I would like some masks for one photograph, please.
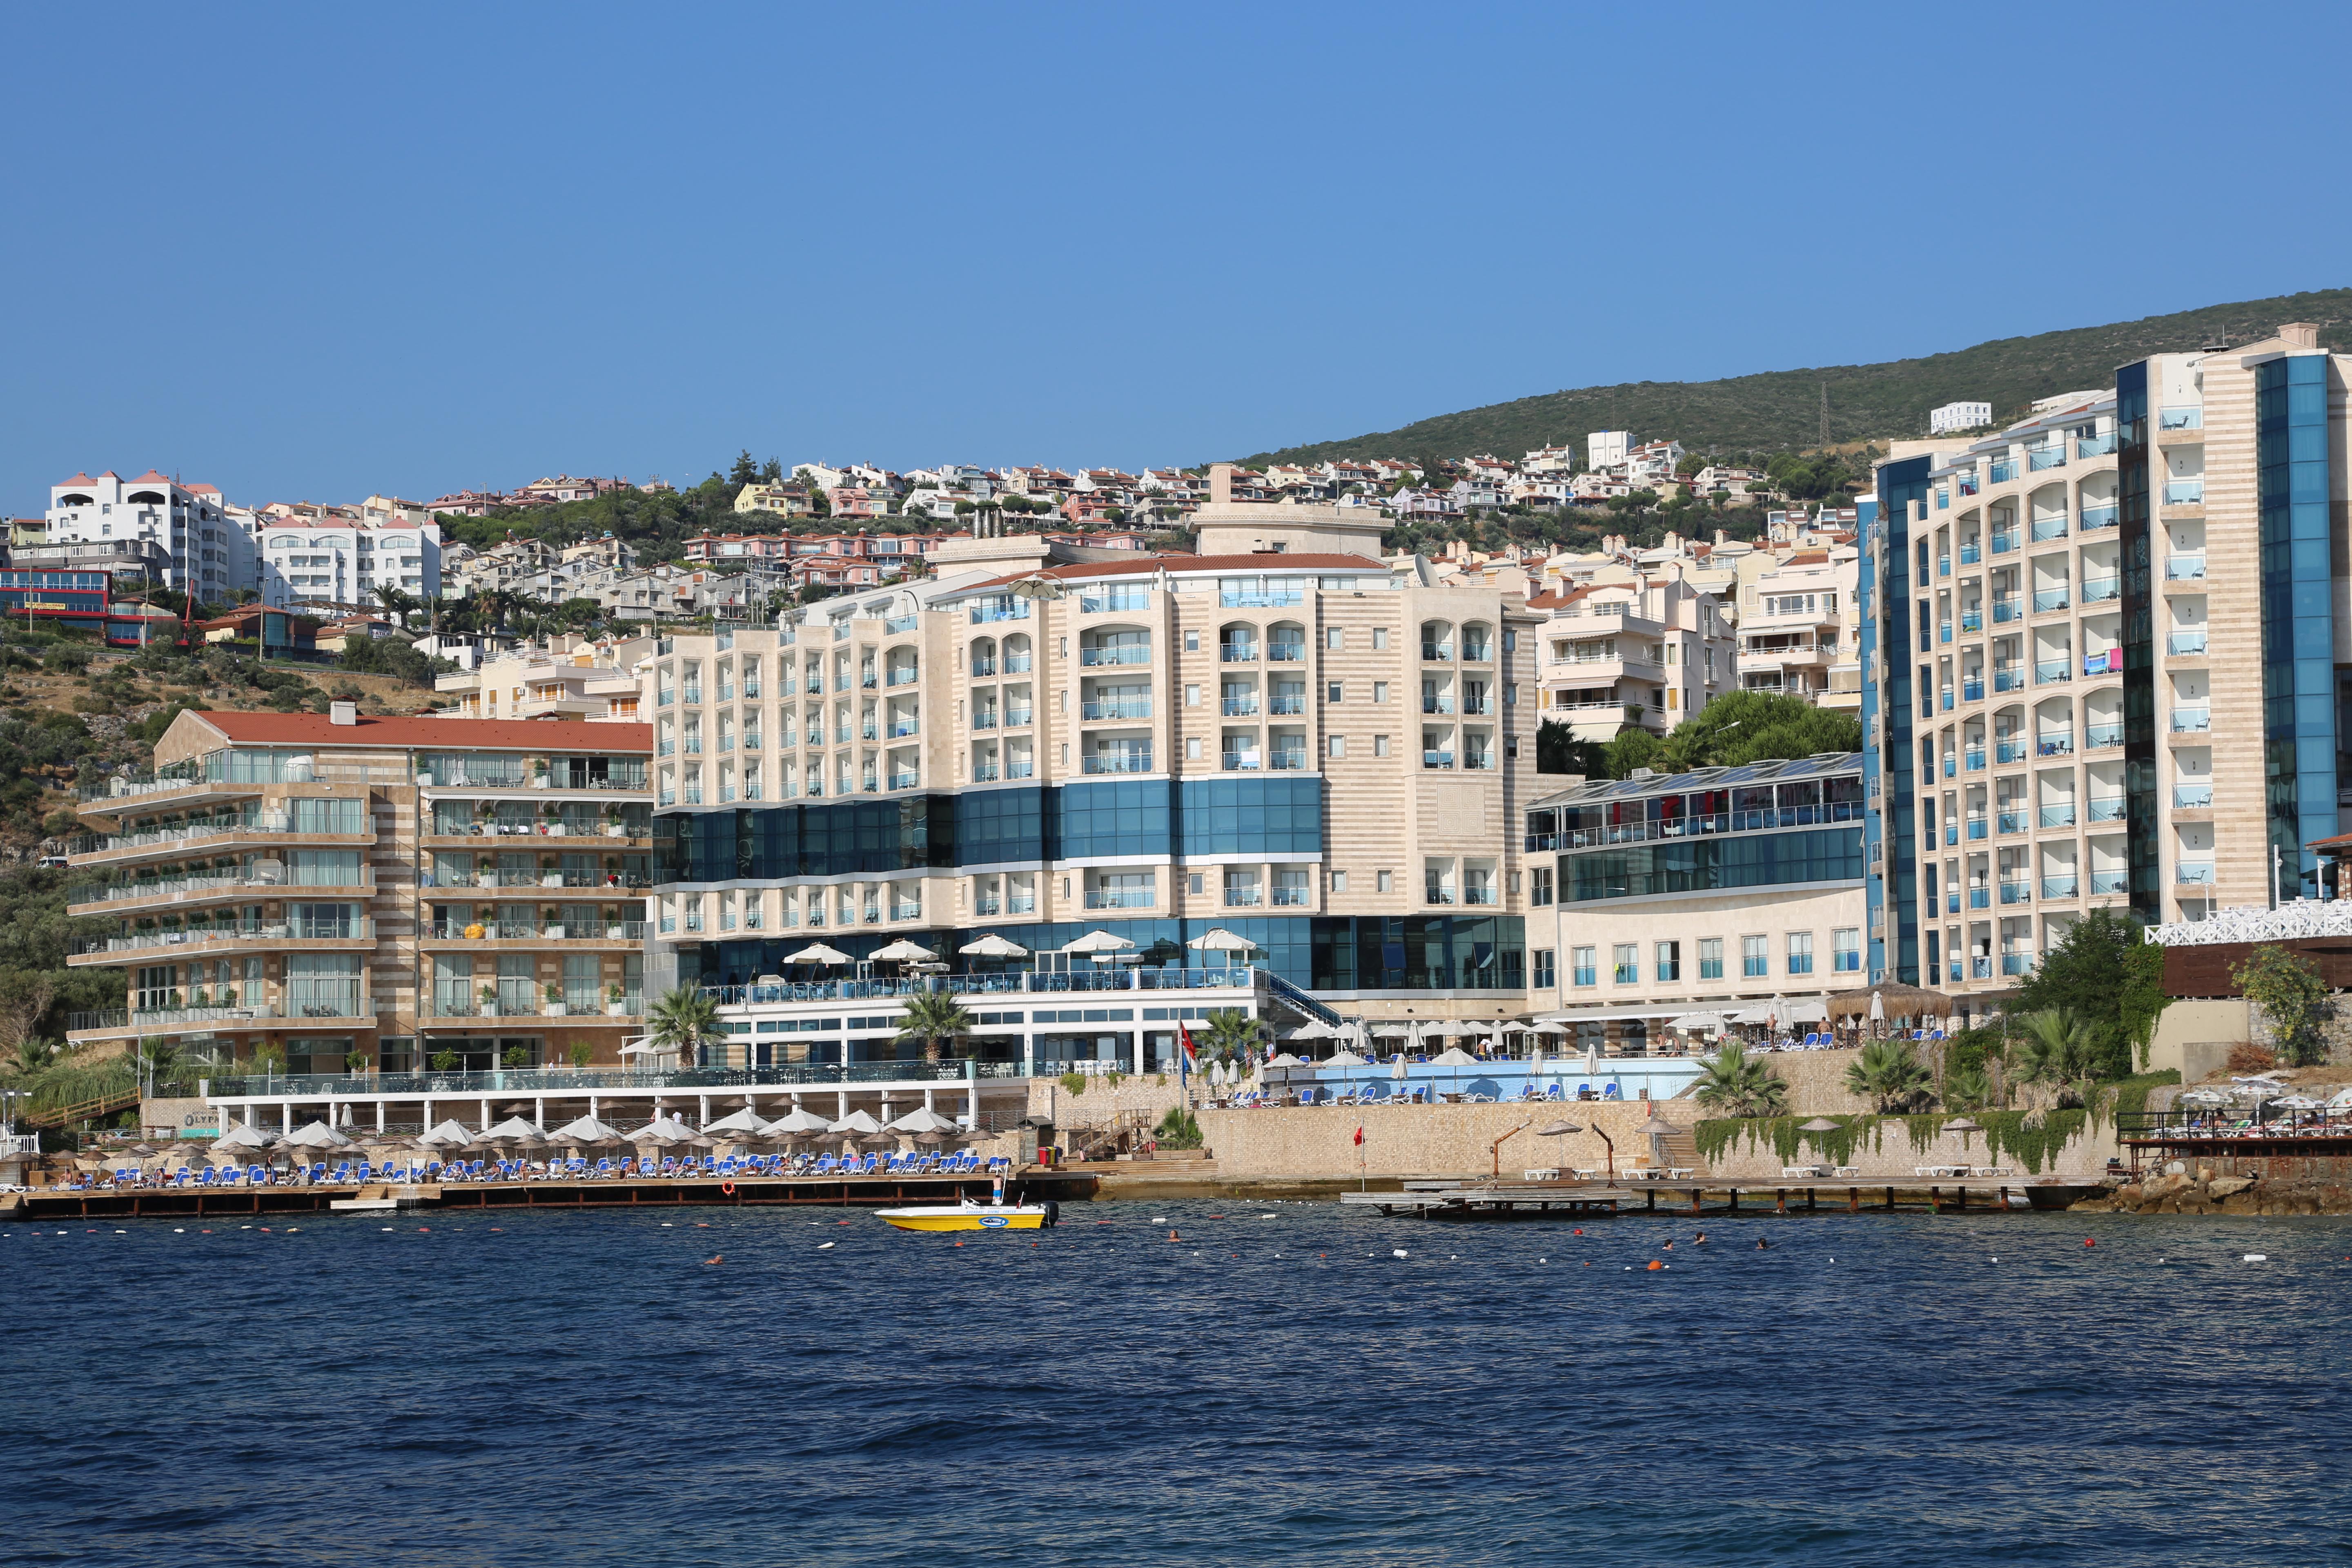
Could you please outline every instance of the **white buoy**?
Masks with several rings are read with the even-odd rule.
[[[2267,1255],[2259,1253],[2251,1253],[2243,1255],[2242,1260],[2248,1263],[2267,1261]]]
[[[829,1241],[820,1244],[817,1249],[821,1250],[825,1249],[829,1249],[835,1247],[835,1243]]]
[[[1392,1256],[1400,1259],[1407,1258],[1408,1254],[1406,1249],[1397,1248],[1392,1250]]]

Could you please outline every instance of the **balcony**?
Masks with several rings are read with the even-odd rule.
[[[1996,624],[2011,623],[2021,619],[2024,613],[2021,597],[2016,595],[1996,597],[1993,604],[1993,619]]]
[[[1006,727],[1026,727],[1032,723],[1034,715],[1033,706],[1009,706],[1005,710],[1003,722]]]
[[[2090,798],[2088,803],[2087,820],[2094,824],[2125,821],[2127,814],[2127,800],[2124,795]]]
[[[2076,813],[2074,804],[2042,805],[2037,809],[2037,826],[2043,829],[2067,827],[2075,826]]]
[[[1257,648],[1255,643],[1220,643],[1219,652],[1221,663],[1255,662],[1257,658]]]
[[[1035,912],[1036,907],[1036,898],[1034,892],[1021,893],[1017,892],[1007,896],[1005,902],[1005,912],[1009,915],[1027,914]]]
[[[1302,695],[1278,692],[1268,700],[1268,713],[1278,716],[1297,716],[1305,712],[1305,702]]]
[[[1149,590],[1122,588],[1094,594],[1081,595],[1079,601],[1079,613],[1083,615],[1142,612],[1150,607]]]
[[[1255,716],[1259,711],[1258,699],[1254,694],[1244,697],[1231,697],[1223,699],[1221,703],[1221,714],[1224,717]]]
[[[1223,902],[1227,907],[1258,907],[1264,902],[1261,889],[1257,885],[1228,883],[1223,888]]]
[[[1996,742],[1996,762],[2000,764],[2008,764],[2025,761],[2028,754],[2026,744],[2021,740],[2005,739]]]
[[[2128,872],[2124,870],[2095,871],[2090,874],[2088,890],[2092,896],[2120,895],[2128,892]]]
[[[999,915],[1002,911],[1002,900],[992,895],[980,895],[974,899],[974,914],[980,918],[988,918]]]
[[[2113,601],[2120,598],[2120,576],[2111,576],[2101,578],[2084,578],[2082,583],[2082,602],[2085,605]]]
[[[2178,884],[2194,886],[2212,886],[2216,881],[2214,863],[2210,861],[2195,861],[2182,860],[2176,864],[2176,880]]]
[[[1305,908],[1308,902],[1307,891],[1304,887],[1277,886],[1272,891],[1271,903],[1276,907]]]
[[[971,776],[974,783],[997,782],[1001,776],[1001,771],[996,763],[978,763],[973,766]]]
[[[2074,754],[2073,734],[2069,731],[2042,733],[2036,737],[2037,756],[2044,758]]]
[[[1139,666],[1150,663],[1150,651],[1149,646],[1115,645],[1111,646],[1081,647],[1080,664],[1088,667],[1126,666]]]
[[[2112,455],[2117,450],[2117,437],[2115,431],[2110,431],[2089,437],[2078,437],[2075,441],[2075,451],[2078,458],[2086,459]]]
[[[2116,527],[2119,521],[2119,508],[2111,503],[2104,505],[2085,505],[2080,509],[2079,529],[2083,533]]]
[[[1998,814],[1998,831],[2003,835],[2018,834],[2025,831],[2026,815],[2022,810],[2004,809]]]
[[[69,948],[69,958],[161,952],[194,955],[247,942],[272,945],[303,942],[348,942],[373,944],[373,921],[363,918],[340,921],[313,921],[285,920],[274,921],[230,921],[74,940]]]
[[[1993,676],[1993,690],[1997,693],[2022,690],[2027,683],[2022,670],[2011,668],[1998,668]]]
[[[2027,904],[2032,901],[2032,888],[2028,881],[2004,881],[2000,884],[2000,901],[2003,906]]]
[[[886,617],[884,623],[884,632],[886,636],[897,635],[916,630],[918,617],[913,615]]]
[[[1968,907],[1972,910],[1981,910],[1990,908],[1990,889],[1983,886],[1971,886],[1967,891]]]
[[[2064,443],[2061,442],[2027,449],[2028,472],[2035,472],[2066,465],[2067,452]]]
[[[1947,578],[1951,574],[1952,565],[1952,557],[1948,553],[1939,553],[1937,558],[1937,575]]]
[[[1985,693],[1985,684],[1980,676],[1965,679],[1961,685],[1961,698],[1962,701],[1974,702],[1983,700]]]
[[[1151,703],[1150,698],[1127,698],[1123,699],[1088,700],[1082,703],[1081,719],[1087,721],[1146,719],[1151,716]]]
[[[2072,677],[2071,660],[2064,658],[2037,661],[2034,668],[2034,677],[2036,684],[2045,684],[2069,681]]]
[[[2018,476],[2018,466],[2013,458],[1995,459],[1988,465],[1987,483],[1997,485],[2013,481]]]
[[[1453,714],[1455,710],[1455,700],[1449,696],[1424,695],[1423,699],[1423,710],[1425,714]]]
[[[1454,753],[1450,751],[1440,751],[1425,750],[1423,754],[1423,764],[1425,770],[1453,770],[1455,764]]]
[[[919,784],[919,773],[915,771],[901,771],[892,773],[889,776],[889,788],[894,791],[915,789]]]
[[[1276,748],[1270,752],[1270,766],[1273,771],[1304,771],[1308,767],[1307,753],[1304,749],[1287,748]],[[1472,765],[1478,765],[1475,761]]]
[[[1222,769],[1228,772],[1262,771],[1262,754],[1255,752],[1229,752],[1222,753]]]
[[[969,616],[971,624],[985,624],[1013,620],[1023,620],[1030,617],[1030,605],[1027,600],[1014,600],[1008,603],[993,604],[977,604],[971,606]]]
[[[1962,612],[1959,624],[1963,634],[1980,633],[1984,627],[1984,620],[1981,609],[1969,609]]]
[[[1085,906],[1089,909],[1148,909],[1155,906],[1156,888],[1144,887],[1140,888],[1089,888],[1085,894]]]
[[[1989,820],[1984,815],[1970,815],[1966,820],[1966,837],[1971,841],[1984,840],[1989,837]]]
[[[2174,707],[2169,714],[2169,731],[2175,734],[2209,732],[2210,726],[2210,707]]]
[[[1100,752],[1087,755],[1083,763],[1083,772],[1087,774],[1143,773],[1151,772],[1152,756],[1148,747],[1118,752]]]
[[[2193,554],[2169,555],[2166,558],[2166,578],[2167,582],[2202,581],[2206,575],[2206,556],[2201,552]]]
[[[2168,480],[2163,487],[2162,501],[2165,506],[2200,506],[2204,501],[2202,478],[2192,479]]]
[[[1954,640],[1953,622],[1948,618],[1937,622],[1938,633],[1938,643],[1948,644]]]
[[[2002,531],[1997,531],[1990,535],[1990,551],[1995,554],[2015,552],[2020,547],[2020,535],[2015,530]]]
[[[1425,661],[1451,661],[1454,657],[1454,644],[1424,641],[1422,645],[1422,658]]]
[[[342,1024],[373,1028],[375,1013],[373,997],[341,993],[227,1005],[168,1005],[126,1012],[121,1010],[73,1013],[68,1016],[68,1039],[79,1041],[112,1035],[161,1035],[222,1026],[238,1029],[258,1020],[297,1022],[305,1026]]]
[[[1965,771],[1973,772],[1984,771],[1987,765],[1987,753],[1983,746],[1973,746],[1965,749],[1963,754]]]
[[[2201,429],[2202,405],[2159,408],[2158,416],[2157,427],[2159,432],[2181,430]]]
[[[1002,660],[1003,673],[1008,676],[1031,672],[1034,661],[1033,656],[1025,652],[1020,653],[1006,652]]]
[[[1298,663],[1304,661],[1305,645],[1303,641],[1271,641],[1267,646],[1267,662]]]
[[[2069,590],[2066,586],[2062,585],[2053,588],[2037,589],[2033,595],[2032,605],[2034,613],[2039,614],[2068,608],[2070,604]]]
[[[2177,784],[2172,789],[2172,805],[2178,809],[2202,809],[2210,807],[2213,800],[2212,785],[2209,783]]]
[[[1979,563],[1981,554],[1980,546],[1975,542],[1965,542],[1960,546],[1958,553],[1960,563],[1964,565]]]
[[[2004,976],[2021,976],[2031,973],[2033,966],[2033,955],[2029,952],[2007,952],[2000,955],[2000,970]]]
[[[997,665],[993,659],[974,657],[971,665],[971,675],[976,679],[993,678],[997,672]]]
[[[1009,760],[1004,765],[1004,776],[1007,781],[1033,777],[1034,773],[1034,763],[1033,760]]]
[[[2086,724],[2084,737],[2085,749],[2098,749],[2121,746],[2125,740],[2124,727],[2121,723]]]
[[[2208,651],[2208,632],[2200,628],[2191,631],[2177,631],[2168,635],[2167,654],[2176,657],[2206,655]]]

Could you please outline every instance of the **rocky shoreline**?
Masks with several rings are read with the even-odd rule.
[[[2352,1187],[2341,1183],[2218,1174],[2206,1166],[2193,1173],[2161,1174],[2125,1184],[2102,1196],[2085,1198],[2070,1206],[2073,1212],[2163,1215],[2291,1215],[2352,1214]]]

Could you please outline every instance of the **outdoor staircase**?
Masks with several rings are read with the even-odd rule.
[[[36,1129],[50,1129],[115,1113],[139,1106],[142,1098],[141,1091],[133,1087],[105,1096],[72,1104],[28,1112],[23,1119],[26,1126]]]
[[[1663,1152],[1664,1163],[1670,1168],[1689,1168],[1703,1176],[1706,1173],[1706,1167],[1698,1152],[1693,1132],[1685,1128],[1657,1139],[1657,1145]]]

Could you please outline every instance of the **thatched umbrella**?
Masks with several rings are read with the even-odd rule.
[[[1937,992],[1892,981],[1872,987],[1839,993],[1830,997],[1827,1011],[1832,1021],[1892,1016],[1951,1016],[1957,1008],[1952,999]]]

